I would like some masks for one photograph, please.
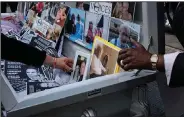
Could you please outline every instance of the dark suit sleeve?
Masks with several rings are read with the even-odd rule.
[[[184,53],[180,53],[176,58],[172,69],[170,82],[169,85],[171,87],[179,87],[184,86]]]
[[[23,64],[31,65],[37,67],[41,66],[43,63],[46,57],[46,53],[45,51],[41,51],[31,46],[21,42],[14,39],[9,38],[4,35],[1,32],[1,58],[5,60],[20,62],[25,63]]]

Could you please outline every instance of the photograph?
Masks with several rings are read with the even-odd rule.
[[[90,66],[90,79],[93,78],[102,76],[111,74],[118,73],[119,71],[119,67],[117,63],[118,53],[119,55],[120,48],[117,47],[105,40],[97,36],[96,36],[94,41],[92,53],[91,65]]]
[[[110,16],[124,20],[130,21],[134,21],[134,16],[136,4],[136,2],[112,2],[112,15]]]
[[[81,51],[77,51],[75,57],[73,68],[73,72],[71,76],[74,81],[78,82],[82,81],[86,79],[88,70],[89,64],[90,55],[82,52]]]
[[[33,2],[30,4],[26,4],[26,7],[29,7],[29,9],[25,8],[26,16],[25,15],[26,21],[26,25],[33,29],[34,29],[35,32],[39,33],[39,35],[44,37],[45,38],[49,40],[51,40],[55,42],[57,41],[63,28],[64,27],[68,12],[69,8],[70,7],[65,6],[62,2]]]
[[[85,17],[85,11],[75,8],[70,8],[67,19],[65,29],[66,27],[66,34],[68,35],[69,39],[70,40],[76,42],[83,42],[84,38],[84,33]]]
[[[90,44],[90,49],[92,49],[93,41],[94,41],[94,37],[97,36],[104,38],[102,39],[106,39],[108,40],[109,33],[110,17],[102,15],[96,14],[97,13],[86,12],[85,30],[85,34],[84,41],[89,44]]]
[[[79,9],[87,11],[89,11],[89,7],[90,7],[89,3],[85,2],[76,2],[76,8]]]
[[[60,85],[53,80],[48,78],[47,78],[42,70],[42,69],[31,66],[27,66],[27,68],[25,68],[23,72],[25,72],[25,73],[27,77],[27,94],[35,93],[41,91],[48,89],[55,88],[53,87],[57,87]]]
[[[109,33],[109,37],[108,41],[116,46],[120,48],[134,48],[133,44],[131,43],[131,39],[135,40],[135,41],[139,42],[140,36],[140,30],[141,26],[137,24],[123,20],[116,18],[111,18],[110,29]]]

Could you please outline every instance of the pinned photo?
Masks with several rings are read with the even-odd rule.
[[[79,82],[85,80],[87,76],[87,73],[89,65],[90,55],[82,52],[81,51],[77,51],[75,57],[73,69],[73,71],[72,76],[71,74],[73,80],[77,82]]]
[[[97,13],[86,12],[86,16],[85,29],[85,39],[84,41],[88,44],[90,44],[89,48],[92,49],[92,46],[94,41],[94,37],[97,36],[104,38],[104,39],[108,39],[109,34],[109,30],[110,18],[107,16],[96,14]]]
[[[113,3],[112,7],[113,6],[112,10],[113,8],[112,13],[112,17],[118,18],[124,20],[130,21],[134,21],[134,16],[136,4],[136,2],[113,2]]]
[[[102,76],[111,74],[118,73],[119,71],[119,67],[117,63],[118,53],[119,55],[120,48],[116,47],[107,41],[97,36],[96,35],[95,40],[93,46],[92,54],[92,58],[90,68],[90,79],[93,78]]]
[[[140,25],[134,23],[119,19],[115,18],[111,18],[110,28],[109,35],[109,39],[108,41],[116,46],[120,48],[134,48],[133,44],[131,43],[131,39],[135,40],[135,41],[139,42],[140,36],[140,27],[141,29]]]

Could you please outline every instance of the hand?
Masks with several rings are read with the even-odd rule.
[[[152,54],[147,51],[143,46],[134,40],[133,39],[131,40],[133,44],[136,47],[134,48],[122,49],[119,53],[118,59],[117,61],[120,67],[126,71],[132,69],[151,69],[152,66],[151,65],[150,59]]]
[[[72,72],[73,63],[73,59],[72,59],[65,57],[60,57],[62,58],[57,58],[56,63],[56,68],[61,69],[66,72]]]

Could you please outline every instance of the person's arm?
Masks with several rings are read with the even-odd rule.
[[[6,37],[5,35],[1,33],[1,58],[5,60],[13,61],[17,62],[21,62],[25,64],[37,67],[39,67],[44,64],[46,64],[53,67],[64,70],[65,72],[69,72],[72,71],[73,61],[73,59],[68,58],[64,57],[60,58],[55,58],[48,55],[47,56],[45,51],[41,51],[31,46],[17,40]]]
[[[22,43],[24,42],[17,41],[17,40],[6,37],[5,35],[1,33],[1,55],[2,59],[11,61],[15,61],[24,63],[28,65],[36,66],[37,67],[42,65],[46,57],[46,52],[44,51],[40,51],[37,49],[29,45]]]

